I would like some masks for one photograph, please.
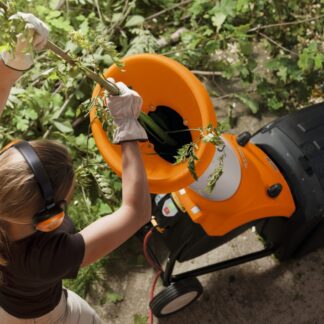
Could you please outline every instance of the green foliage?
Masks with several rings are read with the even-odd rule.
[[[198,146],[196,143],[192,142],[189,143],[184,145],[179,149],[178,148],[177,156],[175,156],[176,159],[175,164],[183,163],[183,162],[187,161],[188,165],[188,168],[193,178],[197,181],[198,177],[195,170],[195,163],[198,159],[196,155],[195,154],[195,150],[197,150]]]
[[[259,107],[258,102],[250,98],[249,96],[240,94],[234,94],[233,97],[238,99],[250,109],[252,113],[257,113],[259,111]]]
[[[281,3],[273,1],[223,0],[218,1],[194,0],[184,8],[180,7],[176,10],[172,10],[160,18],[157,22],[170,26],[163,31],[170,33],[169,29],[179,26],[185,27],[187,31],[182,34],[181,41],[161,50],[165,53],[195,70],[206,70],[222,72],[222,78],[240,80],[247,92],[235,97],[250,108],[253,113],[257,112],[259,108],[267,108],[271,110],[276,110],[284,108],[291,109],[296,109],[305,104],[310,100],[313,89],[322,84],[324,72],[323,67],[323,21],[324,7],[319,0],[291,0]]]
[[[107,303],[107,302],[115,304],[124,300],[124,297],[114,291],[110,289],[107,293],[106,292],[105,298],[102,299],[101,302],[102,305]]]
[[[206,191],[211,192],[214,188],[218,179],[219,179],[222,174],[223,167],[223,163],[225,155],[223,152],[224,147],[224,143],[221,137],[221,133],[225,131],[225,125],[221,123],[216,127],[211,124],[204,128],[200,128],[196,130],[199,131],[200,135],[195,141],[196,142],[191,142],[182,146],[177,152],[175,164],[187,162],[189,170],[194,180],[198,180],[195,166],[198,159],[195,152],[198,148],[197,142],[201,141],[215,145],[220,153],[219,164],[209,177],[207,185],[205,189]]]
[[[106,259],[102,259],[95,263],[83,268],[80,270],[77,278],[72,280],[64,280],[64,285],[65,287],[78,293],[81,297],[86,297],[91,287],[97,283],[102,283],[105,277],[104,267],[106,263]]]
[[[209,176],[206,188],[204,190],[208,193],[212,193],[217,182],[223,173],[224,161],[226,155],[224,154],[226,153],[221,153],[220,157],[219,158],[219,162],[217,166]],[[221,152],[221,150],[218,150],[218,152]]]

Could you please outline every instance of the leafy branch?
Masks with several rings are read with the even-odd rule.
[[[198,159],[198,158],[195,153],[195,150],[197,150],[198,146],[195,142],[191,142],[189,143],[184,145],[179,149],[178,150],[175,164],[177,164],[182,163],[187,161],[188,163],[188,168],[193,178],[196,180],[198,179],[195,168],[195,163]]]
[[[221,155],[219,158],[219,164],[213,171],[209,177],[207,183],[205,190],[210,193],[212,192],[216,184],[220,177],[223,173],[223,165],[225,156],[224,147],[224,143],[220,135],[225,131],[223,124],[219,124],[216,128],[210,123],[206,128],[191,129],[194,130],[199,131],[200,134],[198,138],[193,142],[188,143],[182,146],[177,152],[175,164],[187,162],[188,164],[188,168],[194,180],[198,180],[195,165],[198,158],[195,152],[198,148],[198,142],[202,141],[206,143],[210,143],[216,146],[218,151]],[[187,130],[181,130],[184,131],[190,131],[189,129]]]

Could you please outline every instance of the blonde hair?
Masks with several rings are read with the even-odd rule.
[[[37,182],[31,169],[23,157],[17,149],[11,148],[0,155],[0,220],[14,220],[30,218],[43,208],[45,207],[45,202]],[[29,142],[39,157],[48,175],[53,187],[55,201],[64,200],[69,192],[73,182],[74,176],[72,160],[65,146],[56,141],[46,140],[36,140]],[[6,265],[8,258],[8,243],[4,230],[0,228],[0,265]]]

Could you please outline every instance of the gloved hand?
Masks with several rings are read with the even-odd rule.
[[[116,96],[109,96],[107,103],[107,107],[112,115],[115,126],[115,130],[113,136],[113,144],[119,144],[128,141],[146,141],[148,138],[146,132],[137,119],[141,111],[142,99],[138,93],[128,88],[124,83],[120,82],[115,83],[114,79],[110,78],[107,80],[116,84],[120,91],[120,95]]]
[[[11,53],[5,50],[1,53],[1,57],[5,65],[16,70],[23,71],[28,70],[33,64],[33,53],[26,52],[29,45],[28,41],[23,34],[18,34],[15,52]],[[43,22],[31,14],[19,12],[8,19],[18,19],[22,20],[26,22],[25,29],[31,36],[33,40],[32,43],[34,51],[41,51],[45,46],[47,42],[49,33],[48,28]]]

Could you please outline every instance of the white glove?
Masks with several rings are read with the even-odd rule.
[[[116,84],[120,91],[120,96],[109,96],[107,103],[107,107],[112,115],[115,126],[115,130],[113,136],[113,144],[120,144],[121,142],[132,141],[146,141],[148,138],[146,132],[137,119],[141,111],[142,99],[138,93],[128,88],[124,83],[120,82],[115,83],[115,82],[112,78],[108,78],[109,81]]]
[[[5,50],[1,53],[1,57],[5,65],[16,70],[23,71],[28,70],[33,64],[33,53],[27,52],[29,44],[27,39],[25,38],[23,34],[18,34],[15,52],[11,53]],[[48,38],[49,31],[47,25],[30,13],[25,13],[19,12],[8,19],[18,19],[22,20],[26,22],[25,28],[31,35],[33,39],[32,43],[34,51],[41,51],[46,45]]]

